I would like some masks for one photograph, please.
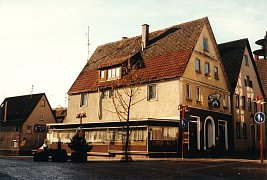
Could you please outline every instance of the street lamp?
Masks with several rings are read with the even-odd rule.
[[[82,124],[82,118],[83,118],[87,117],[85,112],[81,112],[77,114],[76,117],[77,118],[81,119],[80,120],[80,124]]]

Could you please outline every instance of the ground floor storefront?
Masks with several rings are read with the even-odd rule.
[[[128,152],[133,155],[141,155],[146,157],[165,156],[181,157],[182,153],[184,157],[190,157],[219,156],[224,155],[228,152],[231,142],[229,139],[228,135],[231,123],[231,117],[230,115],[190,108],[190,117],[186,126],[184,127],[180,127],[180,120],[170,119],[149,119],[129,122],[130,130],[130,138]],[[87,142],[90,142],[92,148],[88,154],[91,155],[100,155],[113,157],[117,155],[122,155],[125,151],[126,129],[127,122],[114,122],[91,123],[77,124],[49,124],[48,127],[47,138],[50,143],[50,147],[53,149],[57,148],[58,142],[62,143],[61,147],[67,150],[68,154],[71,152],[67,144],[74,135],[79,127],[84,129]]]

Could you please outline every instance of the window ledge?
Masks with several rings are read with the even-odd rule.
[[[157,101],[157,98],[152,98],[154,99],[148,99],[146,100],[150,102]]]

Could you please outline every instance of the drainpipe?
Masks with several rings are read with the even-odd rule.
[[[8,102],[6,100],[5,104],[4,117],[3,123],[4,122],[6,122],[7,116],[7,108]]]

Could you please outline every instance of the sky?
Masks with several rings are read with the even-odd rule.
[[[149,24],[151,32],[169,27],[170,26],[205,17],[208,17],[215,37],[218,44],[221,43],[244,38],[248,38],[253,52],[261,46],[255,45],[255,41],[264,37],[267,30],[267,0],[197,0],[151,0],[0,0],[0,71],[1,75],[0,92],[0,103],[7,97],[19,96],[34,93],[45,93],[49,101],[52,108],[61,107],[66,107],[68,98],[67,93],[89,58],[99,45],[120,40],[123,37],[131,37],[141,35],[141,24]],[[89,25],[89,39],[90,43],[88,55],[88,27]]]

